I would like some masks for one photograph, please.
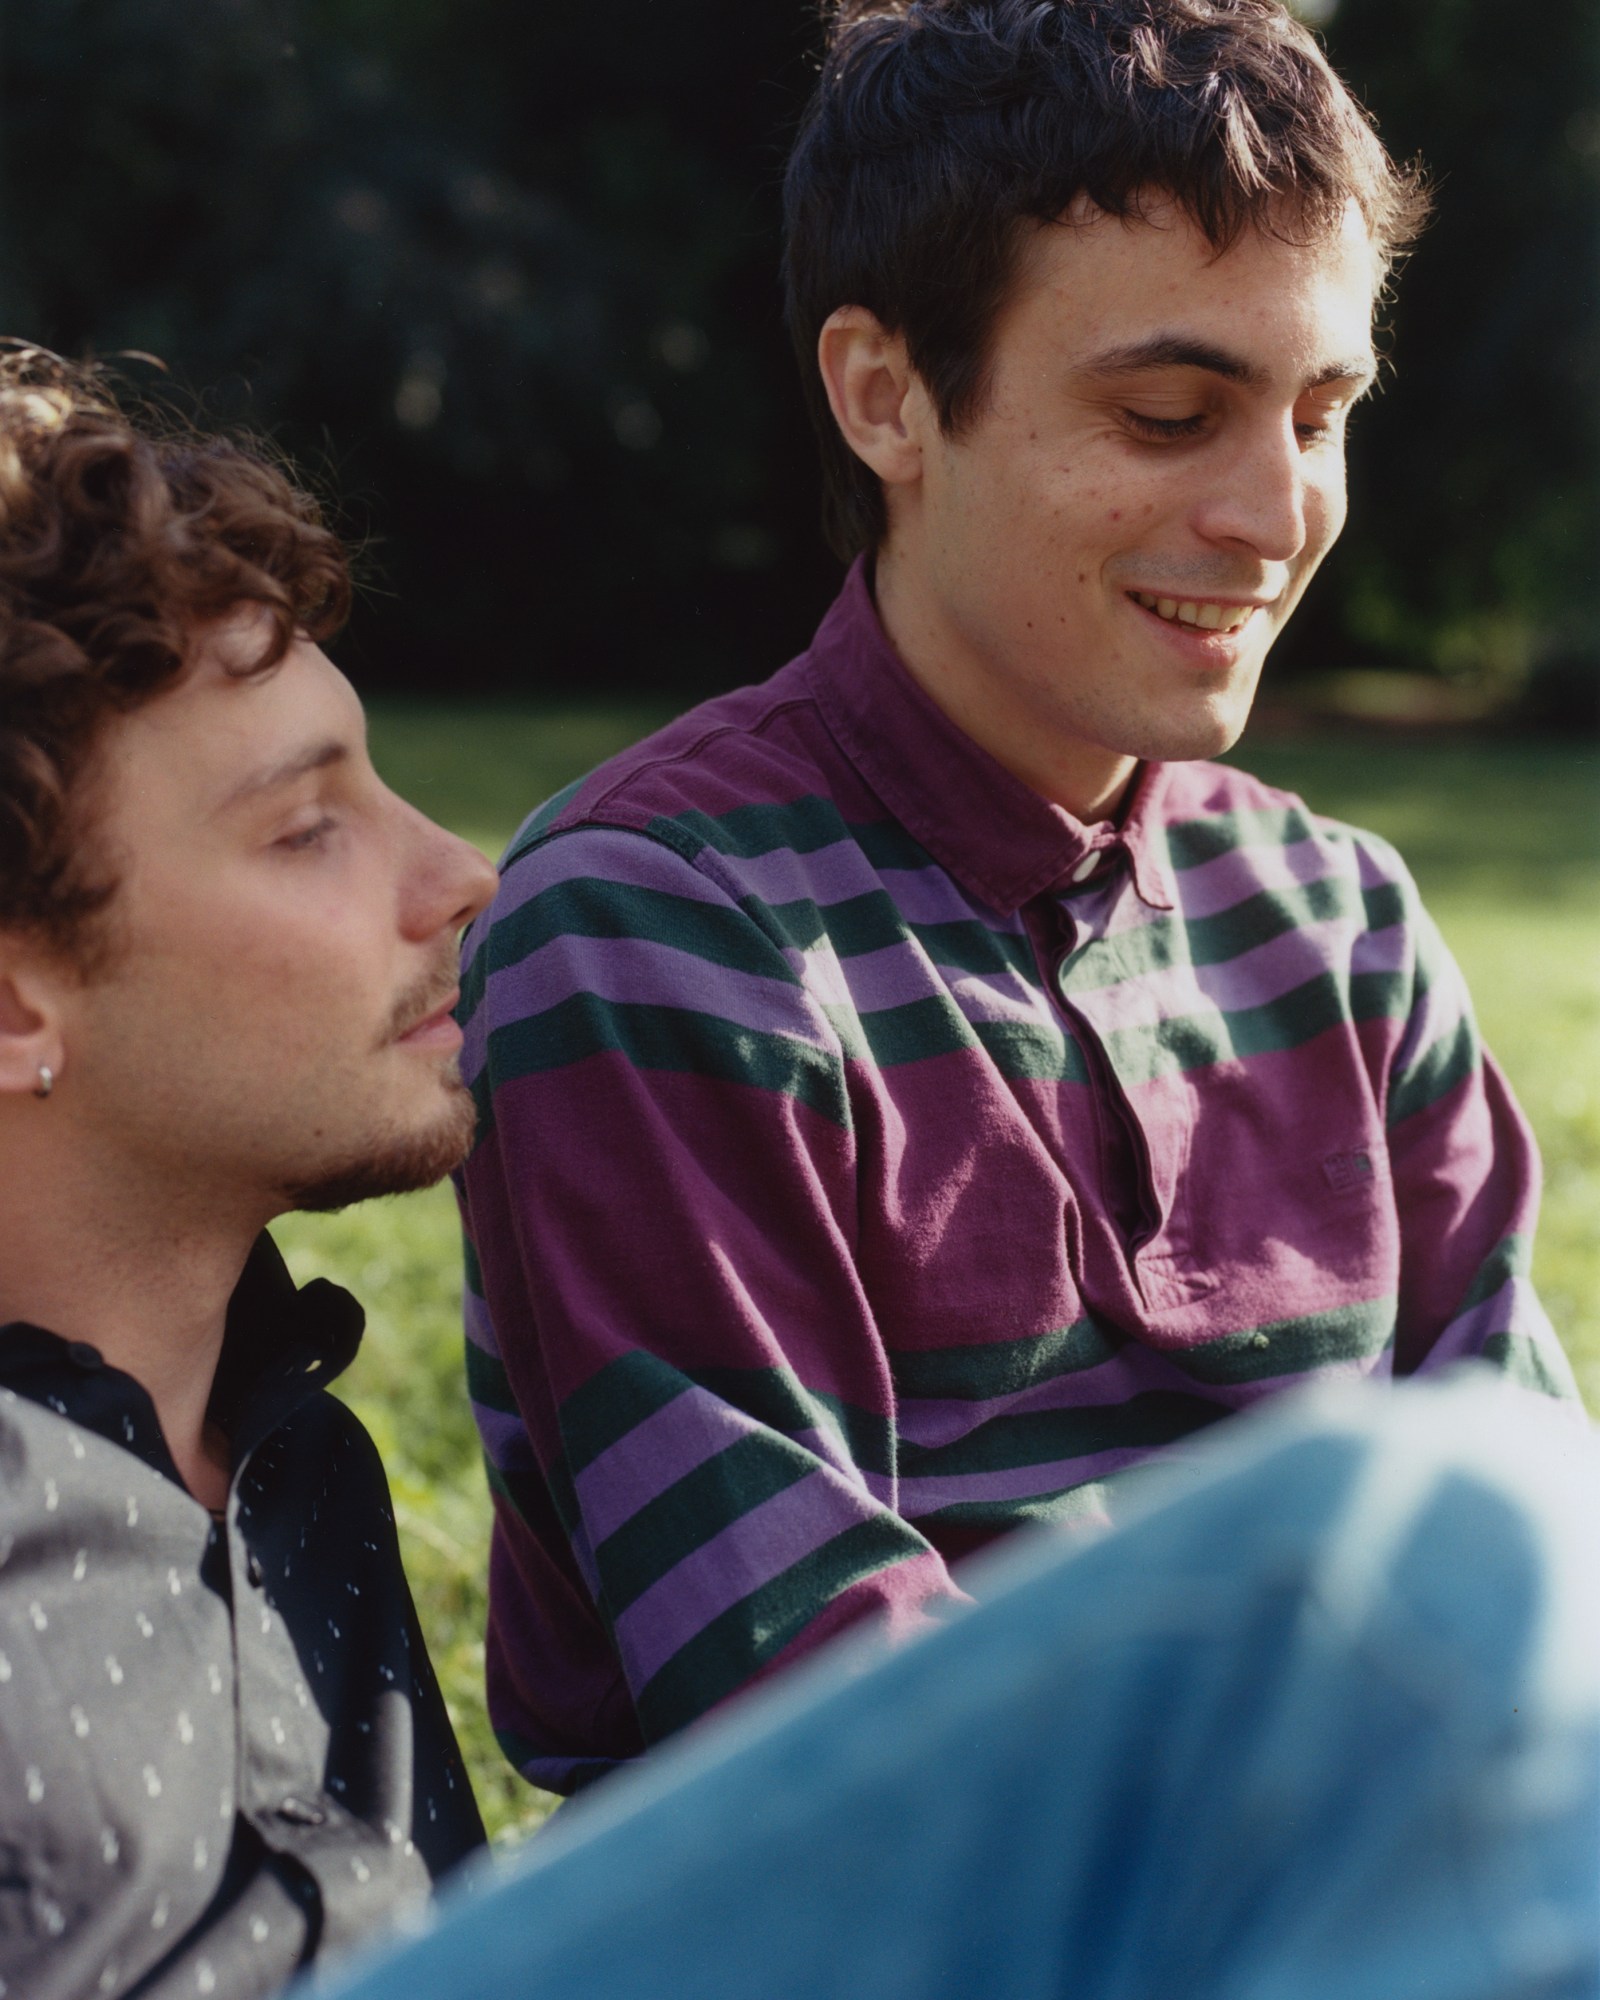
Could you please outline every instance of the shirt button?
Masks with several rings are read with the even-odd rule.
[[[1096,851],[1085,855],[1071,872],[1070,879],[1073,883],[1083,883],[1094,872],[1099,863],[1100,854]]]
[[[79,1368],[88,1371],[100,1370],[104,1365],[103,1357],[98,1349],[89,1343],[75,1341],[69,1343],[67,1351],[70,1359]]]
[[[261,1562],[255,1552],[251,1551],[248,1555],[246,1563],[246,1575],[250,1584],[258,1589],[262,1586],[264,1574]]]
[[[327,1818],[326,1811],[317,1805],[292,1797],[283,1800],[276,1810],[277,1817],[291,1824],[310,1827],[323,1825]]]

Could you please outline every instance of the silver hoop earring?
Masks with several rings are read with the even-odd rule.
[[[52,1093],[55,1083],[54,1071],[47,1065],[41,1064],[38,1068],[38,1082],[33,1094],[40,1099],[48,1099]]]

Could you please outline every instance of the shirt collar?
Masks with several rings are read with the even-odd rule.
[[[858,558],[817,633],[806,661],[810,684],[827,725],[858,772],[899,821],[955,880],[987,906],[1009,915],[1037,895],[1066,889],[1087,873],[1084,863],[1117,850],[1125,855],[1142,901],[1169,910],[1176,900],[1160,830],[1165,766],[1141,764],[1123,809],[1114,821],[1087,825],[1027,787],[947,717],[910,674],[883,630],[868,586],[865,558]]]
[[[322,1278],[297,1289],[272,1238],[264,1234],[254,1245],[229,1304],[224,1338],[210,1403],[210,1414],[229,1438],[235,1465],[309,1394],[326,1386],[349,1365],[359,1346],[365,1314],[352,1296]],[[135,1380],[105,1362],[96,1347],[22,1322],[0,1328],[0,1386],[48,1407],[140,1456],[177,1479],[147,1394]]]

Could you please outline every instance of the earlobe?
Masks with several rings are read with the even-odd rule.
[[[59,1081],[64,1063],[63,1039],[55,1008],[41,986],[25,971],[0,959],[0,1097],[49,1097]]]
[[[863,307],[845,306],[831,314],[818,336],[818,365],[836,422],[849,447],[888,485],[910,485],[922,476],[922,449],[919,420],[924,399],[901,337],[887,332],[873,314]]]

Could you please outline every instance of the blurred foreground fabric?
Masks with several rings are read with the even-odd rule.
[[[521,1853],[448,1892],[433,1929],[318,1985],[318,2000],[734,2000],[1045,2000],[1131,2000],[1135,1997],[1492,2000],[1600,1995],[1600,1460],[1583,1422],[1466,1370],[1441,1384],[1319,1389],[1238,1420],[1147,1480],[1123,1527],[1084,1548],[1037,1536],[962,1574],[979,1606],[894,1654],[871,1639],[850,1641],[581,1799]]]

